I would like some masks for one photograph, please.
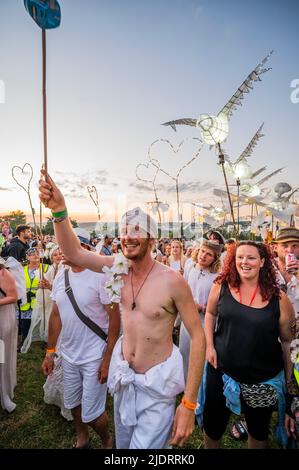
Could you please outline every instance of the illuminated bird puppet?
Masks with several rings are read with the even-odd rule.
[[[253,88],[254,82],[261,81],[260,76],[272,68],[266,68],[265,66],[273,52],[272,50],[255,68],[247,77],[225,105],[219,112],[217,116],[213,116],[205,114],[201,114],[198,119],[188,118],[174,120],[163,123],[166,126],[171,126],[174,131],[176,131],[176,125],[186,125],[199,128],[201,132],[201,136],[205,143],[211,146],[217,146],[219,154],[219,162],[222,167],[231,213],[232,219],[236,231],[236,226],[230,194],[228,186],[225,168],[224,164],[225,162],[224,156],[220,145],[226,140],[229,132],[229,120],[233,113],[233,112],[237,107],[242,105],[242,101],[245,93],[249,93]]]
[[[236,178],[245,179],[250,178],[254,178],[267,169],[263,167],[253,173],[246,159],[252,155],[254,149],[257,145],[259,141],[264,135],[262,131],[264,124],[264,122],[257,130],[247,146],[236,160],[232,162],[230,158],[224,150],[223,152],[225,160],[224,165],[227,172],[232,176]]]
[[[253,83],[256,81],[261,81],[260,75],[272,69],[263,67],[269,59],[273,52],[272,50],[257,66],[248,76],[217,115],[218,116],[212,116],[205,114],[201,114],[198,119],[186,118],[170,121],[162,124],[166,126],[171,126],[174,131],[176,131],[176,125],[187,125],[200,128],[203,140],[208,144],[212,146],[219,144],[225,141],[228,135],[229,129],[229,120],[237,106],[241,106],[245,93],[249,93],[253,88]]]

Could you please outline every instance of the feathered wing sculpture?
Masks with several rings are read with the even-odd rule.
[[[266,170],[268,168],[265,166],[261,168],[256,171],[251,175],[250,179],[253,179]]]
[[[258,141],[265,135],[261,132],[264,125],[264,123],[262,123],[262,124],[254,135],[250,142],[242,153],[238,158],[235,163],[236,164],[240,163],[242,161],[246,161],[246,159],[252,155],[253,150],[256,146],[258,142]]]
[[[271,67],[267,68],[264,68],[265,65],[274,51],[272,49],[269,54],[264,58],[248,76],[243,82],[237,90],[226,104],[220,111],[218,114],[226,115],[229,119],[232,116],[233,112],[241,103],[244,97],[244,93],[248,93],[253,89],[253,85],[255,81],[261,81],[260,75],[267,72],[267,71],[271,70]]]
[[[281,168],[280,168],[274,171],[263,178],[256,183],[259,187],[260,186],[266,182],[268,180],[280,172],[285,168],[283,167]]]
[[[222,154],[224,155],[225,163],[224,161],[225,168],[228,172],[230,174],[236,178],[236,174],[235,174],[239,164],[247,165],[247,158],[251,156],[254,148],[255,148],[259,140],[265,135],[261,133],[264,123],[263,123],[256,132],[249,143],[238,158],[233,163],[230,158],[222,147]],[[246,179],[252,179],[265,170],[267,166],[261,168],[251,175],[249,174]]]
[[[216,117],[203,114],[198,119],[186,118],[169,121],[162,124],[166,126],[171,126],[174,131],[176,131],[176,125],[187,125],[196,127],[200,127],[203,139],[210,145],[215,145],[226,140],[228,133],[228,122],[234,111],[237,107],[242,105],[242,101],[245,93],[249,93],[253,88],[254,82],[261,81],[260,76],[270,70],[272,68],[265,68],[265,64],[269,59],[273,52],[273,49],[255,68],[247,77],[236,91],[222,109],[221,109]]]
[[[283,170],[283,168],[279,168],[266,176],[260,180],[256,182],[242,184],[240,188],[242,194],[246,196],[253,197],[257,196],[262,192],[261,185],[265,183],[268,180]]]

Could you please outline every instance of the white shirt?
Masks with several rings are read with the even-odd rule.
[[[176,271],[179,271],[181,268],[181,262],[179,261],[174,261],[170,262],[169,266]]]
[[[191,269],[194,266],[194,262],[192,258],[193,257],[189,258],[188,258],[185,263],[184,268],[184,277],[186,280],[189,278],[187,277]]]
[[[64,270],[61,270],[57,275],[54,281],[52,291],[52,300],[56,302],[62,323],[60,351],[63,357],[69,362],[75,364],[83,364],[101,358],[106,347],[106,343],[81,321],[75,312],[65,291]],[[76,302],[83,313],[102,328],[107,334],[109,323],[109,318],[103,305],[107,305],[111,303],[108,295],[104,289],[104,284],[107,280],[105,275],[101,273],[97,273],[86,269],[82,272],[76,273],[69,269],[69,280]]]
[[[184,276],[190,287],[192,292],[193,297],[195,302],[202,305],[206,305],[211,288],[213,284],[214,279],[218,276],[218,273],[212,273],[208,270],[202,269],[197,268],[193,266],[189,271],[187,277]]]

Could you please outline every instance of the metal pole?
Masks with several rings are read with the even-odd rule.
[[[43,107],[43,129],[44,151],[44,167],[47,177],[48,170],[47,147],[47,109],[46,86],[46,32],[43,28],[42,31],[42,85]]]
[[[178,222],[180,230],[180,237],[182,240],[183,236],[183,226],[181,218],[180,210],[179,203],[180,205],[179,196],[179,191],[178,178],[175,179],[176,184],[176,188],[177,204],[177,212]]]
[[[240,230],[240,205],[239,201],[240,191],[240,179],[238,176],[236,180],[237,188],[237,195],[238,199],[237,204],[237,222],[238,236],[239,238]]]
[[[237,235],[237,231],[235,219],[233,209],[231,198],[228,185],[227,178],[224,165],[225,160],[224,157],[220,144],[218,142],[219,156],[219,164],[221,165],[225,182],[229,203],[232,220],[233,223],[235,236]]]
[[[44,178],[47,179],[48,171],[47,145],[47,108],[46,85],[46,30],[42,28],[42,90],[43,112],[43,132],[44,154],[44,168],[46,173]],[[46,341],[47,339],[45,335],[46,329],[45,301],[45,292],[43,288],[42,290],[43,319],[44,340]],[[44,255],[43,246],[42,223],[42,204],[40,204],[40,221],[41,243],[41,254]],[[43,282],[44,278],[44,261],[42,256],[40,273],[40,277]]]

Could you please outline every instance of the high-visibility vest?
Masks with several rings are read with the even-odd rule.
[[[39,279],[35,276],[31,281],[29,273],[29,266],[27,265],[25,266],[24,267],[24,273],[26,285],[27,301],[28,299],[28,293],[30,293],[30,301],[21,306],[21,311],[25,311],[32,310],[36,302],[36,294],[38,287]],[[46,273],[49,267],[49,265],[45,264],[43,266],[44,267],[43,272]],[[41,271],[42,270],[42,264],[40,264],[39,271]]]
[[[296,362],[294,366],[294,375],[298,385],[299,387],[299,353],[298,353]]]

